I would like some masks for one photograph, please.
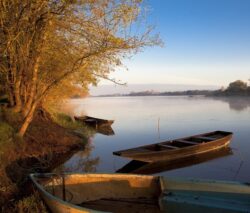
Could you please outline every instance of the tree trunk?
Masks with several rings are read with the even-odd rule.
[[[23,103],[26,104],[27,100],[27,88],[24,84],[22,90],[24,91],[22,92],[23,98]]]
[[[33,101],[34,102],[37,86],[38,77],[38,73],[39,65],[41,57],[39,55],[36,60],[36,62],[34,66],[32,81],[31,87],[30,89],[30,93],[29,93],[27,98],[28,98],[26,103],[24,107],[23,108],[22,113],[25,118],[31,109]]]
[[[20,129],[19,128],[19,132],[18,132],[21,137],[23,137],[29,126],[32,121],[37,105],[37,103],[33,103],[26,117],[25,118],[25,119]]]
[[[14,111],[16,112],[20,112],[22,108],[22,103],[20,91],[21,81],[21,79],[20,79],[15,83],[14,92],[15,100],[15,104]]]
[[[9,104],[10,107],[14,107],[15,103],[14,97],[13,94],[12,88],[8,87],[7,88],[7,92],[8,96]]]

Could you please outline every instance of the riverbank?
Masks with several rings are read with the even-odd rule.
[[[1,133],[0,145],[0,204],[2,212],[21,212],[24,208],[29,212],[34,212],[34,208],[33,204],[38,196],[33,196],[29,198],[24,198],[32,194],[33,190],[29,183],[28,175],[33,172],[48,172],[52,170],[72,156],[76,151],[84,149],[87,142],[87,137],[88,133],[83,131],[81,135],[74,133],[74,130],[81,128],[80,124],[72,121],[68,116],[62,114],[52,115],[40,108],[35,115],[30,127],[27,132],[24,138],[20,138],[15,134],[20,122],[20,118],[14,113],[5,108],[2,107],[0,116],[0,135]],[[33,210],[30,211],[26,209],[28,200],[33,202],[29,205]]]

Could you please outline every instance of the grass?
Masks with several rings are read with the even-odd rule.
[[[92,137],[96,132],[94,129],[89,127],[85,125],[81,122],[72,120],[72,119],[70,116],[63,113],[56,113],[52,115],[52,119],[59,125],[65,128],[73,130],[79,134],[86,138]]]
[[[72,130],[76,129],[81,128],[81,124],[78,122],[73,121],[71,117],[63,113],[56,113],[52,115],[52,117],[54,121],[55,122],[59,125],[68,129],[72,129]]]
[[[48,212],[45,205],[41,199],[38,193],[39,192],[35,192],[30,196],[25,198],[17,202],[15,206],[15,212],[22,213],[48,213]]]

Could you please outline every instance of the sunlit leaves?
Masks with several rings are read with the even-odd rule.
[[[30,87],[35,86],[35,94],[33,102],[40,99],[56,96],[61,96],[59,91],[72,92],[74,85],[81,85],[86,89],[89,84],[97,84],[99,77],[108,78],[109,74],[114,71],[116,67],[122,65],[122,59],[138,51],[142,50],[142,47],[160,44],[159,38],[151,35],[153,28],[144,28],[144,32],[142,31],[136,32],[133,28],[133,24],[138,22],[143,6],[141,0],[38,0],[34,1],[30,0],[0,0],[0,23],[2,27],[0,44],[1,58],[1,78],[13,77],[10,81],[6,81],[6,86],[12,88],[11,84],[15,84],[18,78],[21,82],[21,99],[25,102],[27,98],[32,97],[28,94],[23,94],[30,91]],[[37,78],[34,78],[34,70],[36,66],[37,72]]]

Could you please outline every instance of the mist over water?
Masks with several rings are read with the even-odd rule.
[[[90,116],[116,120],[112,126],[116,135],[108,136],[97,133],[90,140],[86,151],[81,151],[77,153],[69,160],[63,164],[61,169],[65,171],[78,172],[87,172],[112,173],[119,169],[131,160],[121,157],[115,156],[111,153],[115,151],[158,142],[217,130],[230,131],[234,133],[232,141],[230,145],[231,150],[231,154],[221,156],[202,162],[184,166],[186,167],[157,172],[162,175],[169,176],[206,178],[229,180],[250,181],[250,157],[249,153],[250,145],[250,99],[246,98],[223,98],[189,97],[183,96],[175,97],[158,96],[156,97],[104,97],[71,100],[64,106],[64,110],[71,115],[79,115],[86,114]]]

